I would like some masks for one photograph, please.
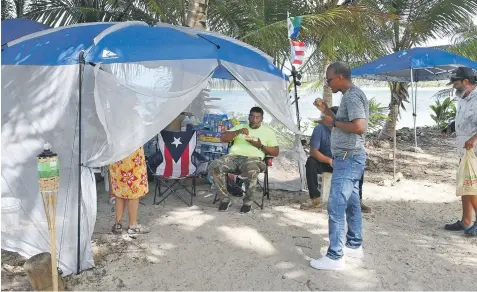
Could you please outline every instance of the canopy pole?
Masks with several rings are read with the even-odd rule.
[[[416,127],[417,117],[417,82],[415,82],[414,87],[414,113],[415,113],[414,117],[415,129],[418,127]],[[416,137],[415,146],[418,147],[417,144],[417,135],[415,132]]]
[[[81,181],[82,173],[82,86],[84,67],[84,51],[81,51],[79,55],[79,87],[78,112],[79,134],[79,139],[78,162],[78,207],[77,230],[77,274],[79,274],[81,270],[81,216],[82,194],[82,186]]]
[[[397,129],[396,125],[395,125],[393,133],[393,156],[393,178],[395,182],[396,180],[396,162],[397,158],[396,157],[397,139]],[[398,105],[398,104],[396,101],[394,105],[393,104],[393,108],[394,114],[393,112],[393,117],[397,122]]]
[[[297,90],[297,83],[299,82],[298,79],[302,78],[297,75],[301,74],[297,72],[295,66],[292,66],[292,74],[294,86],[294,101],[296,109],[296,113],[297,125],[299,131],[301,131],[300,120],[300,115],[298,102],[299,98]],[[305,175],[304,174],[304,166],[300,156],[299,154],[298,164],[300,176],[301,185],[301,189],[304,190],[306,186],[306,184],[304,180]],[[302,144],[302,139],[301,135],[296,134],[296,143],[303,145]],[[298,148],[301,145],[297,145]]]
[[[417,117],[416,110],[416,99],[413,88],[417,85],[414,84],[414,77],[413,70],[411,67],[410,71],[411,81],[411,98],[413,110],[413,116],[414,130],[415,146],[417,149],[417,138],[416,119],[416,115]]]
[[[299,99],[297,91],[297,75],[299,74],[296,70],[294,66],[292,66],[292,74],[294,86],[294,101],[296,109],[296,114],[298,130],[302,131],[301,130],[300,121],[300,115],[298,101]]]

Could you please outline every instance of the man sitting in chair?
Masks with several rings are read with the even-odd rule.
[[[225,179],[226,173],[239,173],[248,180],[246,183],[247,189],[243,199],[243,205],[240,211],[242,213],[249,213],[254,199],[254,192],[256,188],[259,173],[264,171],[266,166],[264,162],[265,156],[276,156],[280,153],[275,133],[269,127],[262,125],[264,111],[259,107],[253,107],[250,111],[248,125],[244,124],[238,125],[223,134],[221,138],[222,142],[233,142],[228,155],[223,156],[212,162],[209,167],[209,173],[213,180],[220,198],[219,211],[227,211],[231,204],[230,195],[227,190]]]

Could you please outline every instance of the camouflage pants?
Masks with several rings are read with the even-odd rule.
[[[251,205],[254,200],[254,192],[256,188],[259,173],[263,172],[266,166],[260,157],[249,157],[233,155],[225,155],[213,161],[209,167],[209,174],[213,179],[215,185],[216,185],[218,194],[222,202],[226,202],[230,201],[230,195],[227,190],[227,186],[225,180],[225,175],[229,173],[238,174],[245,178],[246,193],[243,199],[243,205]]]

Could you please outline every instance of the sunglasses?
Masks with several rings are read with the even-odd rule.
[[[340,76],[338,75],[339,76],[335,76],[331,78],[329,78],[329,79],[325,77],[325,81],[328,86],[329,86],[333,79],[337,78],[338,77]]]

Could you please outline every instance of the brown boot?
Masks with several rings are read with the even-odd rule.
[[[371,208],[365,205],[362,201],[361,199],[360,201],[361,209],[362,213],[371,213]]]
[[[316,198],[314,199],[309,199],[305,202],[300,205],[300,209],[302,210],[306,210],[313,209],[321,208],[321,202],[320,198]]]

